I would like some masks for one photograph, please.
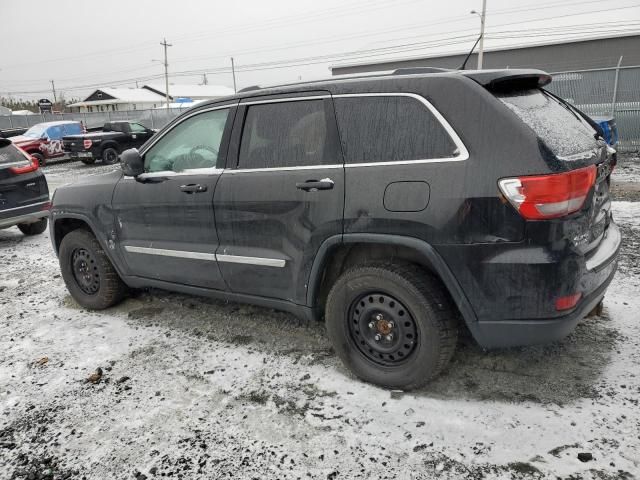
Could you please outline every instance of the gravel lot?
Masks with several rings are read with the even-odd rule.
[[[610,288],[603,316],[588,318],[566,340],[547,346],[485,352],[473,344],[461,344],[446,374],[421,391],[397,396],[353,378],[336,359],[320,324],[304,324],[287,314],[266,309],[156,291],[138,292],[118,307],[99,313],[81,310],[67,293],[47,234],[25,239],[15,227],[0,233],[0,479],[28,478],[147,479],[165,477],[192,479],[231,478],[449,478],[453,479],[514,478],[629,479],[640,475],[640,255],[640,200],[637,162],[630,161],[616,171],[614,214],[625,234],[619,272]],[[82,176],[119,168],[65,163],[45,167],[51,189]]]

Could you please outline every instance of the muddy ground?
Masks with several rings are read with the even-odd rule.
[[[461,343],[447,372],[423,390],[392,397],[390,392],[358,381],[340,365],[325,337],[323,324],[305,324],[287,314],[261,308],[156,291],[138,292],[117,307],[101,312],[85,312],[68,296],[47,234],[26,239],[15,227],[0,232],[0,479],[253,478],[523,478],[618,479],[637,478],[640,471],[640,313],[640,205],[637,195],[637,171],[633,165],[614,184],[614,213],[625,234],[619,272],[610,288],[603,316],[588,318],[565,340],[546,346],[485,352],[471,342]],[[83,176],[115,168],[66,163],[45,167],[51,188]]]

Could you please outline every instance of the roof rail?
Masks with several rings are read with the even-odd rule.
[[[393,71],[393,75],[404,75],[417,74],[436,73],[440,73],[453,71],[449,69],[434,67],[409,67],[407,68],[400,68]]]
[[[250,91],[257,90],[261,88],[259,85],[253,85],[241,89],[236,93],[240,93]]]

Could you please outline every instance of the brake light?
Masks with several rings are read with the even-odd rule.
[[[92,140],[88,139],[85,139],[83,142],[84,149],[88,149],[91,148],[92,144]]]
[[[574,294],[557,298],[555,302],[555,307],[557,311],[567,310],[575,307],[575,306],[582,297],[582,293],[576,293]]]
[[[29,157],[29,163],[25,165],[21,166],[15,166],[8,169],[14,174],[22,174],[29,173],[35,171],[39,168],[39,163],[37,159],[33,157]]]
[[[577,211],[581,209],[591,188],[595,184],[597,170],[595,164],[587,167],[570,171],[565,173],[501,179],[499,183],[500,190],[507,199],[519,212],[526,220],[542,220],[562,217]]]

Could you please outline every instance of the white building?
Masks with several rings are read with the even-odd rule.
[[[83,101],[68,105],[72,112],[91,112],[124,111],[152,109],[162,104],[165,100],[164,96],[158,94],[146,88],[111,88],[109,87],[96,90]]]
[[[200,85],[178,84],[169,84],[169,92],[170,100],[174,101],[180,98],[195,100],[208,100],[233,95],[235,90],[226,86],[214,85]],[[162,84],[146,84],[142,88],[157,94],[165,98],[165,86],[163,82]]]

